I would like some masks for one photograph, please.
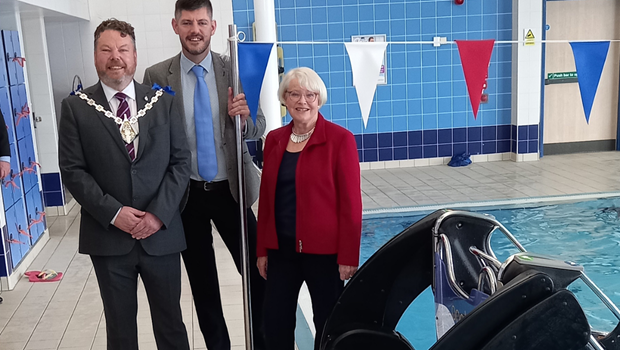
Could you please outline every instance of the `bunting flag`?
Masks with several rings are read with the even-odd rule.
[[[238,43],[238,50],[239,76],[243,88],[251,115],[253,121],[256,122],[256,116],[258,109],[261,88],[270,55],[274,44],[272,43]]]
[[[350,59],[354,84],[357,94],[364,123],[365,128],[367,125],[370,111],[382,65],[387,45],[387,42],[352,42],[344,44]]]
[[[488,69],[494,45],[494,39],[488,40],[455,40],[458,48],[467,87],[475,119],[476,119],[484,83],[488,73]]]
[[[576,67],[578,82],[587,123],[589,124],[589,119],[594,100],[602,72],[606,59],[610,43],[608,40],[603,42],[570,42],[574,57]]]

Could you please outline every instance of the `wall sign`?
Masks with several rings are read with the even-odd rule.
[[[352,36],[352,42],[386,42],[386,34],[374,34],[372,35],[358,35]],[[387,50],[381,66],[381,69],[377,84],[383,85],[387,85],[387,67],[386,63],[387,59]]]

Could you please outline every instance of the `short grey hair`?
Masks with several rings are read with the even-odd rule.
[[[327,102],[327,90],[323,81],[315,71],[306,67],[298,67],[300,68],[295,68],[286,73],[279,86],[278,95],[280,102],[285,106],[285,95],[292,80],[297,79],[299,85],[311,92],[318,93],[318,104],[320,108]]]

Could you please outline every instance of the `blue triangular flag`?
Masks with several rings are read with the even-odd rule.
[[[273,47],[274,43],[238,43],[238,50],[239,75],[250,111],[252,119],[255,123],[261,88],[269,57]]]
[[[610,43],[609,41],[602,42],[570,42],[573,51],[577,74],[578,82],[582,99],[583,106],[587,122],[589,123],[590,114],[608,51]]]

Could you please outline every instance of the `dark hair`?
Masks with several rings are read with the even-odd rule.
[[[210,0],[177,0],[175,6],[175,18],[179,18],[181,11],[194,11],[206,7],[208,15],[212,18],[213,12],[212,4]]]
[[[126,22],[112,18],[102,22],[96,29],[94,33],[94,46],[96,51],[97,46],[97,42],[102,33],[107,30],[114,30],[120,32],[122,37],[129,35],[131,38],[134,45],[134,49],[136,48],[135,43],[135,34],[134,29],[132,25]]]

